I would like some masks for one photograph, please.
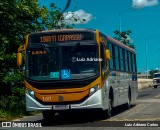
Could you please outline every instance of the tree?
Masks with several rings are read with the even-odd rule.
[[[1,35],[0,42],[0,81],[1,87],[10,87],[8,88],[15,86],[23,86],[22,82],[19,80],[23,80],[21,79],[15,78],[15,76],[18,72],[21,76],[22,71],[17,67],[16,62],[16,56],[17,50],[19,46],[25,43],[25,38],[27,34],[38,31],[43,30],[47,30],[61,28],[70,28],[74,27],[69,25],[65,22],[64,17],[65,16],[61,13],[61,9],[57,7],[54,3],[51,3],[49,8],[48,8],[44,6],[41,7],[36,0],[0,0],[0,19],[1,17],[0,26],[0,37]],[[12,85],[13,81],[18,84],[16,84]],[[18,80],[16,81],[13,80]]]
[[[61,28],[70,28],[74,27],[69,25],[65,22],[64,17],[65,16],[61,13],[61,9],[59,8],[53,3],[50,4],[50,8],[44,7],[46,6],[41,7],[36,0],[0,0],[0,37],[1,35],[0,42],[0,90],[1,88],[0,95],[0,107],[1,108],[6,111],[11,111],[8,113],[13,113],[16,115],[21,114],[20,111],[24,112],[25,111],[24,98],[24,83],[23,73],[24,73],[22,69],[17,67],[16,62],[16,56],[17,50],[19,46],[25,43],[25,39],[26,35],[30,33],[35,32],[42,30],[45,30]],[[1,113],[0,118],[2,114],[1,109],[0,108],[0,112]]]
[[[160,71],[158,70],[150,70],[149,72],[150,76],[148,77],[152,79],[154,74],[154,73],[158,73]]]
[[[128,46],[134,49],[135,49],[135,46],[131,43],[130,34],[133,32],[131,30],[123,31],[121,32],[117,30],[114,31],[115,37],[114,38],[119,41]]]
[[[14,86],[23,86],[23,84],[19,84],[20,80],[15,81],[14,74],[18,74],[19,70],[17,69],[16,62],[16,55],[17,49],[21,43],[22,44],[23,44],[25,40],[25,36],[29,33],[34,31],[40,24],[35,24],[36,19],[42,17],[41,13],[43,8],[39,8],[37,3],[33,0],[28,1],[26,0],[0,0],[0,8],[1,6],[0,13],[0,19],[1,17],[0,26],[0,37],[1,35],[0,42],[0,63],[1,61],[0,68],[0,79],[1,89],[3,93],[4,94],[9,91],[3,91],[4,90],[9,89]],[[14,83],[19,83],[17,84],[12,84]]]

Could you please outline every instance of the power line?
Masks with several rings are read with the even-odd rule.
[[[61,13],[63,13],[69,8],[71,1],[72,0],[68,0],[68,1],[65,7]]]

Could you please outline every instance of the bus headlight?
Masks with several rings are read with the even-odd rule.
[[[34,91],[27,89],[26,88],[26,93],[30,95],[32,97],[34,97]]]
[[[91,88],[90,89],[90,94],[88,95],[91,95],[96,92],[99,88],[99,85],[97,85]]]
[[[154,85],[156,82],[156,80],[153,80]]]

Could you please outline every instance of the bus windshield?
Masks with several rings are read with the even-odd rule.
[[[76,44],[78,45],[66,46],[61,46],[42,48],[43,47],[37,48],[31,48],[27,49],[27,59],[28,63],[26,66],[26,77],[31,79],[32,80],[38,80],[42,81],[45,80],[55,80],[78,79],[85,78],[96,75],[99,71],[99,67],[98,54],[98,47],[96,44],[92,45],[80,45]]]
[[[160,74],[154,74],[154,78],[160,78]]]

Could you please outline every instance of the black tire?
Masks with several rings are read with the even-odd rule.
[[[107,116],[109,119],[112,115],[112,108],[114,97],[113,92],[113,88],[111,86],[109,93],[108,106],[107,112]]]
[[[108,105],[108,109],[100,111],[103,112],[101,114],[103,119],[106,119],[111,117],[112,113],[111,100],[109,99]]]
[[[157,85],[154,85],[154,88],[157,88]]]
[[[107,117],[110,118],[112,115],[112,104],[110,98],[108,102]]]
[[[53,121],[55,117],[55,113],[56,112],[52,111],[46,110],[48,111],[44,111],[42,112],[44,121],[45,123],[49,123],[53,122]]]
[[[129,95],[127,101],[126,105],[126,109],[129,109],[131,106],[130,96]]]
[[[102,116],[104,119],[109,118],[112,116],[112,107],[113,99],[114,95],[113,97],[113,90],[111,86],[109,93],[108,102],[108,109],[104,110],[103,109]]]

